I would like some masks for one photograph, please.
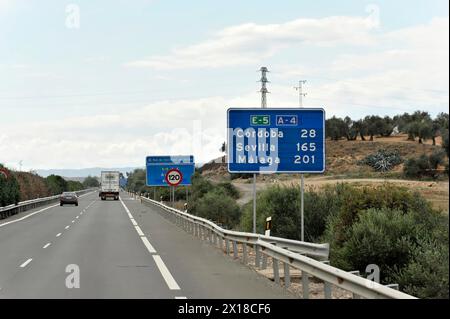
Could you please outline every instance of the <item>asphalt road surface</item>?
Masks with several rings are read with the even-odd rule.
[[[147,207],[122,192],[120,201],[101,201],[96,192],[80,197],[79,207],[52,205],[21,213],[13,217],[0,221],[0,298],[181,298],[263,298],[293,298],[288,292],[220,251],[185,232],[158,214],[155,208]]]

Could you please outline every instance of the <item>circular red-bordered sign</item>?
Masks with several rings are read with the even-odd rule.
[[[8,179],[9,178],[9,174],[8,170],[4,168],[0,168],[0,175],[2,175],[6,178],[4,179]]]
[[[179,185],[182,181],[183,180],[183,176],[180,170],[179,170],[175,168],[174,169],[170,169],[166,174],[165,179],[169,186],[175,186]]]

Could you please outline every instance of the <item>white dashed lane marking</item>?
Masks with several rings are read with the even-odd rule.
[[[159,255],[153,255],[153,258],[158,268],[170,290],[180,290],[180,288],[173,277],[168,269]]]
[[[51,245],[51,243],[47,243],[47,244],[43,246],[43,249],[45,249]]]
[[[30,258],[19,266],[22,268],[23,268],[27,266],[32,260],[32,258]]]
[[[145,236],[141,237],[141,239],[149,252],[149,253],[154,254],[152,253],[156,253],[156,251]]]

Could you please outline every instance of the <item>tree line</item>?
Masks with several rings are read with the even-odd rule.
[[[9,173],[7,177],[0,173],[0,207],[18,203],[18,202],[37,198],[61,194],[62,192],[69,191],[77,191],[94,187],[100,187],[97,178],[89,176],[82,182],[69,180],[64,179],[62,176],[56,175],[51,175],[45,178],[30,172],[8,171]],[[6,169],[1,163],[0,168]]]
[[[418,139],[418,143],[422,143],[426,140],[432,140],[434,146],[436,143],[436,138],[441,135],[443,139],[448,138],[449,122],[449,114],[441,112],[433,119],[429,113],[424,111],[416,111],[412,114],[406,113],[392,117],[386,116],[382,117],[374,115],[367,116],[358,120],[354,120],[347,116],[344,119],[334,116],[326,121],[326,136],[332,140],[336,141],[344,138],[351,142],[359,138],[364,141],[368,139],[372,142],[375,136],[384,137],[389,137],[395,132],[407,134],[409,140],[413,141]]]

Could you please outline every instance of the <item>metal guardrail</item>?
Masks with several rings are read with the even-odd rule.
[[[58,201],[61,195],[56,195],[48,197],[41,198],[20,202],[16,205],[12,205],[0,207],[0,219],[3,219],[19,213],[25,211],[32,209],[50,204]],[[91,189],[87,189],[80,191],[76,191],[77,195],[81,195],[93,190]]]
[[[138,196],[143,203],[157,206],[167,213],[167,217],[186,231],[222,249],[229,256],[232,249],[233,257],[238,259],[238,251],[237,244],[242,245],[242,262],[247,265],[248,257],[248,246],[252,246],[255,253],[255,266],[263,268],[267,267],[267,257],[272,259],[274,282],[281,284],[279,269],[279,262],[283,263],[284,269],[284,287],[288,288],[290,284],[290,267],[301,271],[301,275],[303,298],[309,298],[310,278],[316,278],[323,283],[324,298],[332,299],[332,290],[334,286],[350,292],[354,298],[383,299],[418,299],[415,297],[335,267],[328,265],[329,244],[318,244],[298,241],[250,233],[227,230],[206,219],[186,213],[145,197]]]

